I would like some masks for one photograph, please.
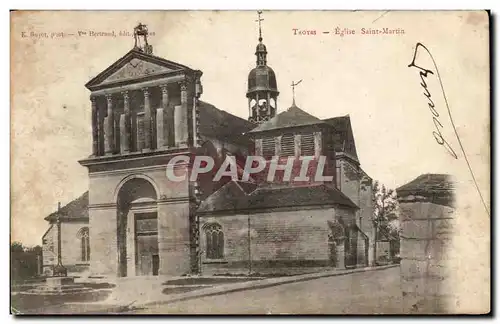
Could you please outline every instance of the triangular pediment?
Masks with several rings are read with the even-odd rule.
[[[157,75],[163,75],[170,72],[174,72],[184,70],[191,70],[189,67],[158,57],[144,53],[137,49],[133,49],[86,84],[86,87],[92,90],[93,88],[108,85],[125,81],[132,81],[136,79],[140,79]]]

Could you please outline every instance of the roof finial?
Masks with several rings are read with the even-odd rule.
[[[291,88],[292,86],[292,91],[293,99],[292,106],[296,106],[295,101],[295,87],[302,82],[302,79],[297,82],[292,81]]]
[[[265,20],[262,18],[261,17],[262,11],[257,11],[258,15],[258,20],[254,20],[257,22],[258,22],[259,26],[259,42],[262,42],[262,36],[261,21]]]

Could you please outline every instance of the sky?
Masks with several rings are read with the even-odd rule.
[[[459,155],[456,160],[434,139],[435,123],[421,84],[420,70],[410,66],[417,42],[425,44],[435,60],[456,128],[473,169],[483,196],[489,197],[489,136],[490,132],[488,32],[487,17],[481,12],[330,12],[326,11],[296,12],[263,12],[262,32],[268,55],[268,64],[276,73],[279,92],[278,113],[292,105],[291,81],[304,80],[296,89],[296,103],[303,110],[320,118],[350,115],[361,166],[371,177],[394,189],[425,173],[449,173],[455,176],[460,186],[464,204],[478,208],[478,196],[448,115],[438,80],[434,74],[426,80],[442,125],[442,135]],[[48,223],[42,219],[57,208],[57,203],[66,204],[88,190],[88,172],[77,162],[91,154],[91,122],[89,92],[83,85],[128,52],[134,45],[133,36],[119,36],[120,31],[132,33],[134,27],[141,21],[155,34],[148,39],[156,55],[203,71],[202,81],[204,90],[201,99],[242,118],[248,118],[246,92],[248,72],[255,66],[255,48],[258,36],[257,15],[255,11],[129,12],[42,12],[14,13],[11,18],[11,195],[11,239],[30,245],[40,244]],[[362,28],[404,30],[404,34],[381,35],[361,34]],[[431,69],[432,63],[428,56],[419,51],[418,62]],[[90,31],[103,32],[115,31],[116,37],[91,37]],[[356,31],[341,37],[334,32],[337,27]],[[40,33],[48,33],[48,38],[40,37]],[[61,32],[75,35],[61,37]],[[88,33],[79,37],[79,31]]]

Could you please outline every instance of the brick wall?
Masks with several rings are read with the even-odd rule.
[[[328,208],[328,209],[277,211],[250,215],[251,256],[253,265],[259,267],[286,265],[298,266],[315,265],[330,265],[330,252],[328,246],[328,235],[330,231],[327,221],[340,217],[347,223],[354,220],[354,212],[349,210]],[[207,260],[204,253],[202,257],[203,266],[205,270],[209,269],[231,267],[231,264],[247,266],[249,258],[248,240],[248,215],[239,215],[230,216],[205,216],[201,218],[200,224],[201,228],[208,223],[215,222],[221,225],[224,233],[224,259],[210,263],[214,260]],[[201,247],[203,252],[206,248],[206,241],[205,232],[201,230]]]

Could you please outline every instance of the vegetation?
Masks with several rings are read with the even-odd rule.
[[[41,275],[42,255],[42,246],[28,247],[24,246],[21,242],[12,242],[10,247],[11,261],[11,282],[18,282],[37,277],[37,276]]]
[[[399,235],[400,229],[399,225],[398,204],[396,193],[393,189],[388,189],[378,181],[374,181],[372,187],[372,198],[374,210],[372,219],[374,231],[373,237],[378,239],[384,237],[391,241],[397,243],[390,245],[399,250],[399,239]],[[375,257],[377,254],[377,248],[375,243]],[[377,260],[373,261],[377,263]]]

